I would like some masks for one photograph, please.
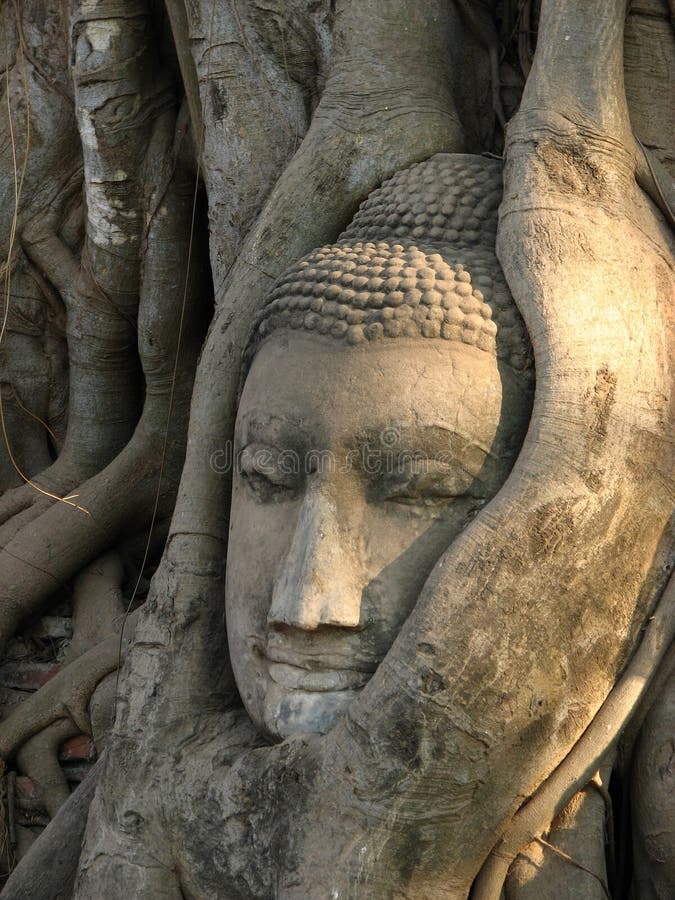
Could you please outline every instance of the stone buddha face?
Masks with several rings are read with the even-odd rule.
[[[434,563],[482,506],[496,493],[510,470],[530,416],[530,381],[497,352],[497,330],[489,304],[463,267],[411,245],[351,242],[324,248],[299,264],[273,292],[259,325],[238,411],[226,590],[227,624],[231,659],[240,693],[251,719],[267,736],[278,740],[300,732],[324,732],[331,728],[383,659],[415,603]]]

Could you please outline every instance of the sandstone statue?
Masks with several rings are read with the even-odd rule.
[[[673,115],[667,89],[675,71],[675,42],[666,2],[391,0],[284,2],[9,0],[1,5],[5,55],[2,236],[5,280],[0,521],[2,676],[6,897],[413,898],[667,897],[675,890],[673,775],[673,531]],[[64,749],[87,734],[99,757],[74,771]],[[45,684],[21,700],[18,687],[36,671]]]

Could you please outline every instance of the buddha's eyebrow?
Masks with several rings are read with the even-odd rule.
[[[357,436],[357,443],[367,449],[379,449],[393,453],[428,455],[436,456],[447,461],[463,456],[469,449],[474,454],[490,455],[491,448],[479,445],[474,438],[470,438],[453,429],[438,425],[421,426],[417,425],[401,427],[394,424],[365,430]]]
[[[362,433],[361,453],[362,467],[368,476],[375,477],[381,470],[383,461],[387,467],[392,461],[397,467],[411,462],[415,459],[431,462],[433,470],[440,473],[463,472],[475,479],[494,464],[495,460],[490,448],[478,444],[475,439],[464,435],[453,429],[438,425],[416,426],[394,427],[368,430]]]
[[[252,411],[240,418],[237,429],[240,442],[245,445],[255,442],[265,443],[274,446],[294,446],[305,445],[308,440],[308,433],[305,425],[298,419],[288,416],[280,416],[273,413]]]

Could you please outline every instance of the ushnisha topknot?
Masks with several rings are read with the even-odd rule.
[[[438,154],[395,175],[369,196],[336,243],[313,251],[288,269],[274,285],[259,316],[246,355],[249,364],[261,341],[277,329],[286,328],[326,335],[354,345],[396,337],[442,338],[471,345],[497,356],[518,371],[527,371],[531,366],[531,350],[524,325],[512,299],[495,254],[497,214],[502,188],[500,164],[496,160],[465,154]]]

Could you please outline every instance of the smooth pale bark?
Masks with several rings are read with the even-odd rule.
[[[65,216],[81,183],[81,157],[66,62],[54,43],[67,44],[67,15],[59,0],[46,0],[41,6],[43,30],[24,23],[21,42],[16,24],[16,4],[5,2],[0,9],[0,68],[8,89],[2,91],[0,158],[0,251],[3,297],[7,296],[7,319],[3,334],[3,352],[0,367],[7,448],[4,435],[0,443],[0,491],[24,483],[14,464],[25,475],[32,476],[50,464],[45,421],[62,439],[64,405],[57,402],[52,409],[45,408],[45,379],[51,380],[54,399],[67,388],[67,373],[58,365],[64,361],[60,300],[27,260],[20,241],[24,228],[36,217]],[[34,64],[36,58],[41,60],[39,71]]]
[[[136,256],[143,236],[143,276],[134,303],[133,318],[129,322],[130,309],[121,316],[125,330],[123,357],[140,360],[145,380],[145,398],[142,414],[129,441],[122,411],[119,422],[122,448],[106,466],[96,465],[94,475],[80,485],[69,502],[44,503],[21,514],[20,528],[0,551],[0,596],[4,599],[0,620],[0,646],[10,638],[22,621],[42,608],[56,588],[121,537],[131,524],[136,530],[146,527],[158,511],[166,518],[172,507],[183,458],[187,415],[197,357],[204,332],[205,309],[203,260],[198,246],[192,251],[192,217],[196,198],[193,176],[189,169],[175,115],[166,113],[141,149],[133,148],[152,171],[152,180],[144,181],[147,198],[139,216]],[[109,317],[96,306],[89,307],[78,294],[75,313],[96,322],[94,333],[88,332],[78,353],[83,361],[87,414],[81,422],[74,413],[73,428],[86,427],[87,415],[109,408],[94,383],[103,370],[125,365],[115,351],[109,360],[99,344],[99,330],[116,330]],[[81,473],[89,467],[75,465],[67,441],[62,459],[67,470]],[[110,283],[105,293],[105,308],[115,304]],[[134,284],[139,284],[138,262],[129,276]],[[73,263],[59,240],[55,240],[68,262]],[[120,435],[113,446],[105,440],[108,451],[118,447]],[[90,366],[90,356],[98,357],[99,365]],[[63,292],[68,292],[68,280],[64,273]],[[126,269],[123,255],[117,268]],[[109,399],[114,406],[115,386]],[[26,485],[21,491],[35,490]],[[143,47],[137,53],[143,59]]]
[[[334,25],[327,5],[281,4],[294,42],[286,56],[265,33],[260,3],[193,4],[188,20],[205,126],[201,164],[210,197],[212,263],[218,306],[194,392],[188,456],[167,551],[137,634],[103,786],[95,804],[78,895],[218,896],[219,846],[241,846],[241,894],[297,896],[367,892],[369,896],[462,896],[511,813],[565,755],[605,696],[630,652],[655,591],[667,546],[670,411],[672,322],[663,311],[673,295],[664,225],[632,181],[638,162],[620,86],[622,9],[619,3],[544,2],[537,54],[521,112],[508,130],[505,198],[499,244],[501,263],[531,332],[537,358],[538,398],[528,443],[506,488],[440,563],[400,639],[343,726],[330,735],[255,750],[256,736],[238,713],[221,713],[235,695],[225,645],[222,600],[228,504],[228,481],[208,464],[232,433],[242,344],[269,283],[291,260],[337,235],[363,197],[391,172],[437,151],[480,147],[473,130],[459,125],[452,89],[469,39],[446,3],[339,3]],[[110,501],[137,474],[137,458],[123,453],[108,484]],[[86,553],[58,562],[56,577],[62,582],[98,550],[77,528],[68,537],[87,543]],[[52,556],[58,555],[60,518],[37,520]],[[321,43],[319,72],[302,62]],[[483,52],[479,79],[484,87],[490,60]],[[254,840],[259,856],[249,868],[247,852]],[[425,694],[431,672],[441,692]],[[150,490],[139,499],[147,512]],[[154,441],[142,453],[159,453]]]

